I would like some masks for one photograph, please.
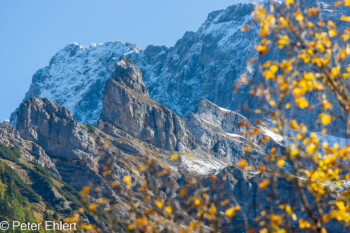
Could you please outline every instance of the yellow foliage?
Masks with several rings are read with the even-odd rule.
[[[291,120],[293,121],[290,121],[289,125],[292,130],[297,130],[298,128],[298,122],[297,124],[296,120]]]
[[[212,216],[213,215],[216,213],[216,208],[214,204],[211,204],[210,209],[209,207],[209,212]]]
[[[123,180],[127,185],[127,188],[130,189],[131,187],[131,177],[129,176],[125,176],[124,175]]]
[[[86,186],[87,187],[83,187],[81,191],[82,194],[88,194],[90,191],[90,187]]]
[[[168,205],[165,209],[165,211],[167,214],[171,214],[172,212],[172,208],[169,206]]]
[[[341,16],[340,20],[342,21],[346,21],[350,22],[350,16],[343,16],[345,15]]]
[[[269,184],[269,180],[268,179],[264,179],[261,183],[260,181],[259,188],[259,189],[263,189]]]
[[[69,223],[74,223],[79,221],[79,218],[76,216],[70,216],[72,217],[68,217],[64,219],[64,222]]]
[[[154,202],[155,204],[159,209],[163,207],[163,200],[155,200]]]
[[[284,166],[285,162],[283,159],[279,159],[277,162],[277,166],[282,168]]]
[[[229,218],[233,217],[234,213],[235,215],[235,208],[233,207],[228,209],[225,211],[226,216],[231,217]]]
[[[97,204],[93,203],[95,204],[90,204],[88,207],[88,208],[90,211],[94,211],[97,207]]]
[[[250,25],[246,25],[242,27],[241,30],[241,31],[245,31],[249,29],[250,27]]]
[[[328,115],[324,113],[320,113],[322,114],[319,114],[319,118],[321,119],[321,123],[324,125],[329,125],[331,122],[331,116]]]
[[[299,219],[299,227],[302,229],[310,228],[311,226],[311,224],[307,221],[303,219]]]
[[[247,165],[247,161],[244,159],[243,159],[239,161],[238,165],[243,168],[244,167]]]
[[[301,12],[296,12],[295,11],[294,16],[296,20],[301,22],[302,21],[304,20],[304,17]]]
[[[172,154],[171,157],[172,160],[175,161],[178,159],[178,155],[176,154]]]
[[[299,108],[304,109],[309,106],[309,104],[307,100],[306,101],[305,97],[299,97],[301,98],[297,98],[295,101],[296,104]]]

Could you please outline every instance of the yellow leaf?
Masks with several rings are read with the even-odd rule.
[[[278,41],[278,48],[283,48],[285,44],[289,43],[289,39],[287,35],[285,35],[281,37]]]
[[[137,225],[141,226],[147,224],[147,219],[145,218],[140,218],[136,220]]]
[[[278,66],[274,64],[274,65],[271,66],[270,69],[273,73],[276,73],[278,70]]]
[[[197,199],[195,201],[195,205],[197,206],[201,204],[199,203],[201,203],[199,199]]]
[[[226,215],[231,218],[234,214],[235,212],[235,208],[233,207],[228,209],[225,211],[225,213]]]
[[[297,98],[295,101],[296,105],[300,108],[303,109],[309,106],[309,104],[307,100],[306,101],[305,97],[299,97],[301,98]]]
[[[315,144],[311,144],[306,147],[306,152],[309,154],[311,154],[316,151],[317,147],[316,148]]]
[[[311,16],[315,16],[320,10],[320,8],[311,8],[307,11],[309,11],[309,15]]]
[[[264,75],[265,79],[270,80],[268,79],[273,79],[275,76],[275,74],[270,70],[265,70],[263,73],[263,77]]]
[[[326,109],[331,109],[332,108],[332,104],[328,101],[324,100],[326,101],[323,101],[322,105],[323,109],[328,110]]]
[[[327,125],[331,123],[331,116],[328,115],[324,113],[320,113],[322,114],[319,114],[319,118],[321,119],[321,123],[324,125]]]
[[[123,180],[127,185],[127,188],[130,189],[131,187],[131,177],[129,176],[125,176],[124,175]]]
[[[159,209],[163,207],[163,201],[161,200],[155,200],[154,202],[155,204]]]
[[[331,73],[332,77],[336,77],[339,73],[340,67],[334,67],[331,69]]]
[[[240,167],[245,167],[247,165],[247,161],[245,159],[241,159],[238,164]]]
[[[337,31],[333,28],[331,29],[329,29],[329,35],[331,38],[337,35]]]
[[[301,12],[295,12],[294,15],[295,19],[300,22],[304,20],[304,18]]]
[[[273,106],[277,106],[276,105],[275,101],[271,100],[269,101],[269,105],[273,107]]]
[[[172,212],[172,208],[169,206],[168,205],[165,209],[166,213],[171,214]]]
[[[88,230],[92,230],[93,228],[94,227],[90,224],[83,224],[85,223],[81,224],[81,227],[84,229]]]
[[[334,3],[334,7],[337,7],[341,5],[342,3],[342,1],[338,1]]]
[[[214,204],[211,204],[210,209],[209,207],[209,212],[212,216],[213,215],[216,213],[216,208]]]
[[[75,217],[68,217],[64,219],[64,222],[69,223],[79,222],[77,221],[79,220],[78,217],[74,216]]]
[[[306,26],[309,28],[313,28],[314,26],[315,25],[311,22],[307,22]]]
[[[301,229],[310,228],[311,226],[311,224],[307,221],[303,219],[299,219],[299,226]]]
[[[223,206],[227,205],[230,201],[229,200],[225,200],[221,202],[221,206]]]
[[[277,166],[282,168],[284,166],[285,162],[283,159],[279,159],[277,162]]]
[[[290,121],[289,126],[290,126],[292,130],[294,130],[298,129],[298,124],[295,120],[291,120],[293,121]]]
[[[292,213],[292,210],[290,206],[288,205],[286,205],[285,210],[287,214],[288,212],[288,214]]]
[[[172,154],[171,158],[174,162],[175,161],[178,159],[178,155],[176,154]]]
[[[131,177],[129,176],[124,176],[123,179],[124,182],[128,184],[131,182]]]
[[[88,194],[90,191],[90,187],[86,186],[87,187],[83,187],[81,191],[82,194]]]
[[[289,5],[294,3],[294,0],[285,0],[286,4]]]
[[[145,169],[146,169],[144,165],[143,165],[139,166],[140,173],[141,172],[145,171]]]
[[[242,27],[241,30],[241,31],[245,31],[249,29],[250,27],[250,25],[246,25]]]
[[[94,202],[92,205],[91,203],[88,207],[88,208],[90,211],[94,211],[96,208],[97,206]]]
[[[350,0],[344,0],[344,5],[346,6],[350,6]]]
[[[257,45],[253,47],[255,48],[253,49],[256,49],[259,53],[261,55],[265,54],[268,50],[269,49],[265,46],[261,45]]]
[[[341,16],[340,20],[342,21],[346,21],[350,22],[350,16],[343,16],[345,15]]]
[[[259,188],[259,189],[263,189],[264,188],[269,184],[269,180],[265,179],[261,182],[260,181]]]

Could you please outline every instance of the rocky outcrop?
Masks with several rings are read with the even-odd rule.
[[[99,165],[99,160],[100,156],[97,156],[97,151],[95,142],[89,133],[87,128],[83,125],[75,121],[70,111],[67,109],[54,103],[47,99],[41,99],[33,97],[21,104],[18,111],[17,118],[17,128],[21,137],[31,141],[40,145],[53,160],[56,167],[65,181],[74,186],[80,188],[89,183],[101,179],[98,173]]]
[[[140,70],[135,66],[131,60],[126,57],[123,57],[117,64],[114,72],[112,76],[112,78],[120,84],[130,89],[139,94],[149,97],[148,91],[147,88],[143,82],[142,78],[142,74]]]
[[[196,112],[188,114],[183,117],[187,127],[197,140],[197,142],[205,145],[213,152],[219,155],[221,159],[228,163],[232,163],[234,164],[238,161],[243,158],[251,160],[252,159],[258,159],[258,155],[263,155],[264,151],[261,144],[259,146],[259,136],[257,135],[247,136],[247,132],[254,130],[254,128],[245,117],[237,113],[220,107],[203,98],[202,97],[196,107]],[[243,149],[249,145],[253,149],[247,152]]]
[[[21,104],[17,116],[17,128],[19,131],[21,136],[27,140],[29,140],[39,144],[50,154],[71,159],[73,158],[74,150],[80,150],[93,153],[96,152],[95,143],[89,135],[88,130],[85,126],[75,121],[70,111],[66,108],[56,104],[47,99],[41,99],[33,97]]]
[[[200,118],[212,125],[218,127],[222,130],[227,133],[235,134],[239,134],[244,133],[248,129],[254,128],[252,127],[247,118],[240,114],[224,108],[222,108],[215,104],[207,100],[208,99],[201,98],[196,106],[195,114]],[[242,126],[249,126],[247,128]]]
[[[11,147],[15,147],[19,149],[23,157],[30,161],[35,161],[40,165],[45,168],[57,177],[60,177],[60,174],[56,168],[54,164],[50,158],[42,148],[37,144],[27,140],[23,140],[20,135],[13,127],[8,124],[0,124],[0,143],[6,146]]]
[[[113,125],[121,129],[135,137],[155,146],[159,148],[171,151],[180,151],[188,149],[193,149],[194,145],[194,140],[191,134],[186,128],[185,123],[176,114],[166,107],[152,100],[149,96],[146,88],[142,81],[142,75],[139,69],[127,58],[123,58],[118,63],[112,78],[108,80],[103,91],[103,108],[100,119]]]

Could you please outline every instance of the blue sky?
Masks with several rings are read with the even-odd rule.
[[[0,0],[0,7],[0,122],[8,118],[11,112],[19,105],[30,85],[32,76],[38,69],[47,65],[51,57],[68,43],[76,42],[86,44],[118,40],[136,43],[143,49],[148,44],[163,44],[171,46],[187,31],[196,30],[206,18],[208,13],[215,10],[222,9],[237,2],[232,0],[118,0]]]

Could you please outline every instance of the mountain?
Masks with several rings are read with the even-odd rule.
[[[248,23],[251,18],[250,14],[254,7],[253,4],[238,4],[219,11],[211,12],[207,19],[197,32],[188,32],[172,47],[150,45],[144,50],[133,44],[120,42],[109,42],[102,44],[93,44],[87,47],[75,43],[68,45],[54,56],[50,61],[49,65],[35,73],[29,90],[26,94],[25,100],[34,97],[46,98],[71,110],[75,119],[83,123],[88,122],[92,124],[98,120],[102,107],[102,91],[105,84],[113,74],[115,64],[122,56],[127,56],[142,70],[143,80],[148,89],[151,98],[173,110],[177,114],[182,115],[193,111],[199,99],[203,97],[220,106],[233,110],[239,110],[248,95],[248,91],[243,88],[237,93],[231,92],[236,80],[243,73],[246,62],[256,52],[251,48],[256,44],[258,39],[254,30],[241,32],[241,27]],[[12,118],[12,123],[16,122]]]
[[[68,45],[53,57],[48,66],[36,72],[29,90],[20,106],[11,116],[11,125],[0,123],[0,169],[16,179],[16,194],[23,205],[18,208],[24,211],[35,210],[37,204],[42,205],[40,217],[47,212],[56,213],[60,219],[83,209],[83,221],[95,224],[105,232],[119,232],[127,227],[121,221],[129,221],[133,216],[130,212],[138,202],[137,212],[149,207],[156,209],[146,198],[162,198],[170,203],[174,209],[183,210],[189,203],[172,198],[186,186],[188,197],[198,188],[208,190],[209,200],[215,199],[219,211],[224,211],[223,202],[240,205],[247,216],[238,216],[233,219],[225,219],[222,228],[226,232],[242,231],[245,217],[254,226],[254,219],[268,204],[265,192],[258,192],[258,185],[265,175],[246,171],[236,165],[244,158],[249,166],[269,152],[272,147],[278,152],[284,151],[284,138],[272,132],[267,124],[251,124],[252,115],[244,109],[247,103],[251,107],[259,104],[249,94],[249,86],[236,86],[237,79],[244,73],[247,60],[256,55],[253,46],[259,42],[255,26],[243,33],[240,28],[250,22],[254,4],[238,4],[212,13],[197,32],[188,32],[172,47],[150,45],[144,50],[130,43],[110,42],[85,47],[76,43]],[[276,179],[281,199],[291,205],[298,200],[289,196],[298,188],[282,179]],[[84,208],[90,204],[106,204],[96,211],[117,207],[112,215],[117,218],[116,225],[98,211],[97,218],[92,218]],[[89,186],[94,187],[88,194],[88,201],[81,204],[79,191]],[[196,217],[196,213],[182,211],[180,215],[184,225]],[[1,179],[0,191],[13,187],[8,180]],[[336,228],[336,232],[347,232],[347,229]],[[168,226],[163,222],[159,227],[166,230]],[[108,197],[109,203],[103,203],[102,197]],[[258,82],[260,77],[253,72],[253,77]],[[291,169],[287,160],[284,169]],[[235,85],[238,91],[231,91]],[[147,190],[142,189],[146,182]],[[298,215],[303,211],[296,209]]]
[[[114,214],[117,218],[129,217],[128,210],[131,206],[127,184],[119,182],[126,176],[130,177],[133,186],[138,187],[142,186],[142,174],[135,171],[135,167],[141,167],[148,161],[155,161],[157,172],[166,171],[170,174],[166,181],[172,183],[172,188],[180,187],[189,177],[198,179],[200,185],[208,185],[207,175],[214,173],[221,174],[234,171],[241,177],[245,175],[237,168],[226,169],[232,162],[236,162],[244,158],[248,160],[257,159],[266,152],[261,139],[267,137],[266,132],[255,135],[239,135],[244,132],[243,121],[248,128],[255,129],[242,115],[220,107],[205,99],[199,101],[196,111],[181,118],[174,112],[165,106],[151,99],[142,78],[142,73],[129,58],[123,57],[114,64],[114,71],[105,84],[102,93],[102,108],[99,118],[94,127],[87,123],[83,124],[76,120],[70,110],[46,98],[31,97],[20,105],[16,113],[16,129],[6,124],[0,124],[1,143],[17,149],[16,158],[9,161],[16,164],[11,166],[22,167],[25,171],[21,169],[13,170],[33,191],[43,195],[42,199],[47,201],[46,196],[61,197],[51,208],[56,212],[71,213],[79,206],[79,193],[73,190],[81,190],[86,186],[98,187],[99,191],[90,193],[90,199],[93,204],[101,196],[108,196],[113,203],[117,203],[120,212]],[[85,222],[95,223],[106,232],[119,232],[102,217],[92,220],[86,212]],[[40,186],[22,174],[41,171],[49,177],[44,179],[48,181]],[[159,180],[149,180],[153,197],[163,193],[167,187]],[[226,192],[234,191],[239,193],[243,191],[233,176],[227,182]],[[70,208],[72,197],[66,200],[60,188],[67,184],[77,196]],[[249,189],[249,181],[245,179],[238,183]],[[146,205],[146,201],[137,195],[135,200]],[[247,154],[243,148],[252,146],[252,153]],[[190,213],[183,213],[182,217],[186,220],[191,218]],[[34,168],[22,164],[19,159],[27,164],[35,164]],[[174,153],[178,156],[177,162],[172,158]],[[2,155],[4,161],[9,160],[8,156]],[[277,143],[272,138],[268,138],[271,143]],[[247,201],[246,196],[242,201]],[[38,187],[42,190],[34,190]]]

